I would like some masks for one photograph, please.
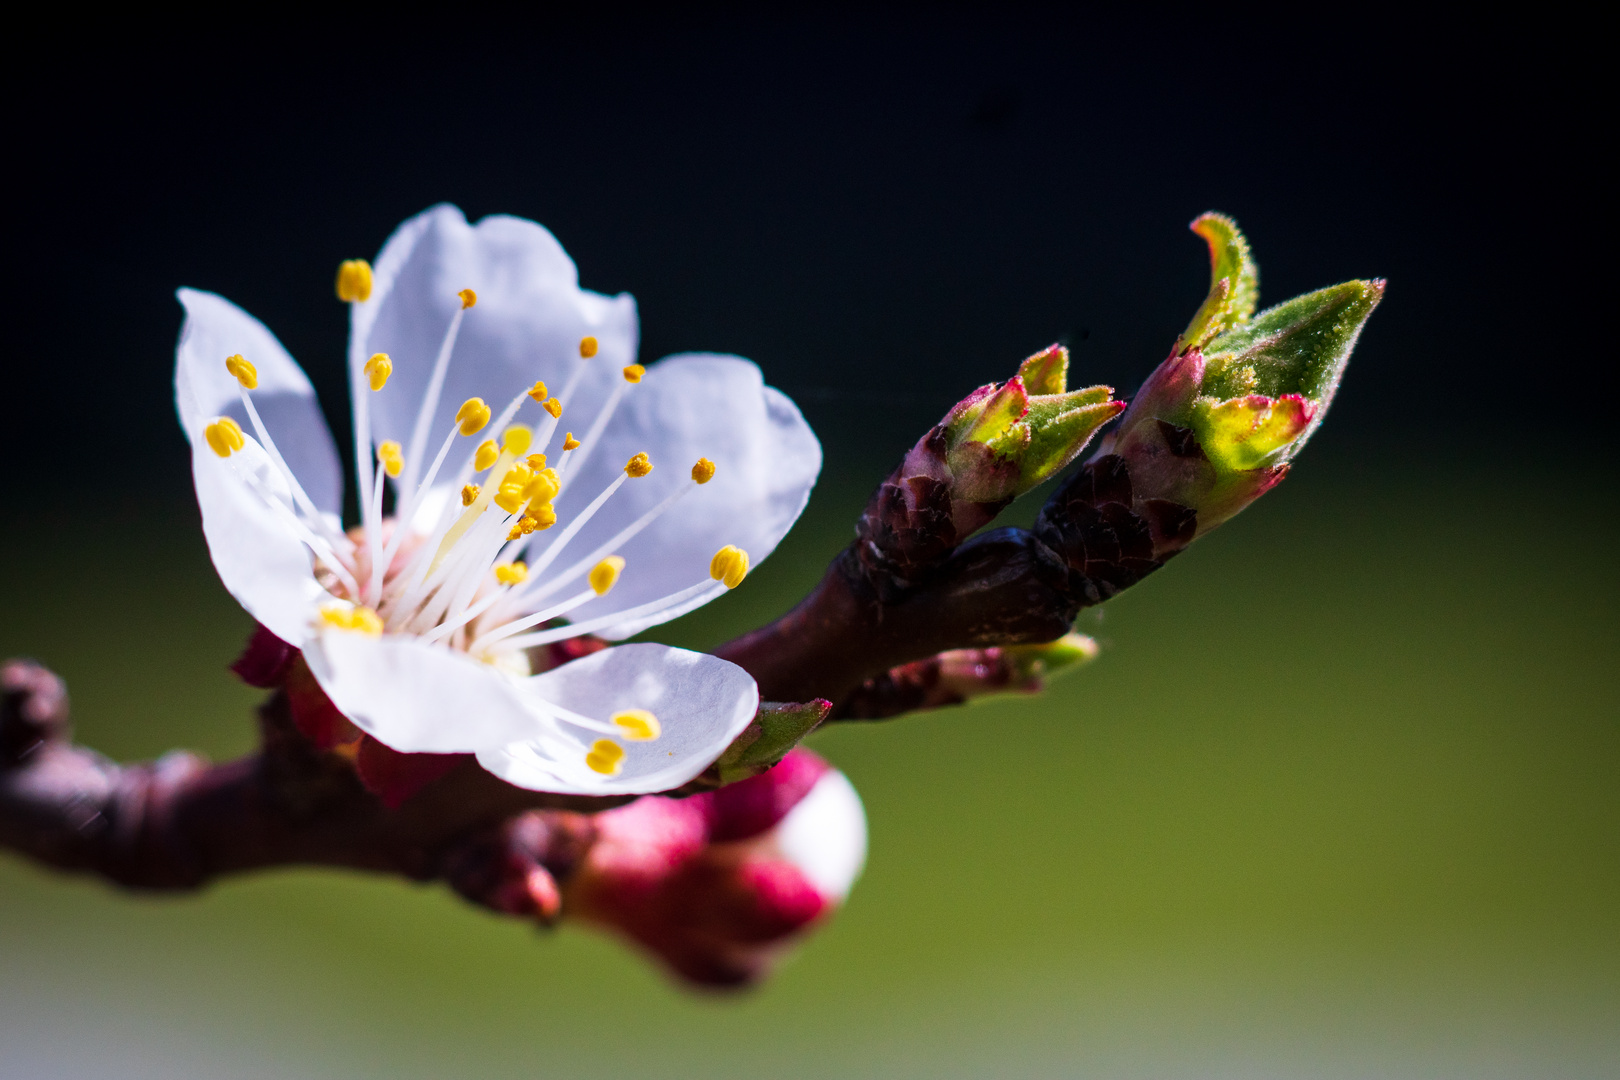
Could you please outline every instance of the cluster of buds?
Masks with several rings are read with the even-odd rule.
[[[1361,331],[1385,290],[1381,280],[1351,281],[1301,296],[1257,314],[1258,272],[1246,241],[1229,217],[1205,213],[1191,226],[1210,246],[1212,284],[1207,298],[1165,361],[1147,379],[1117,427],[1104,440],[1099,451],[1044,508],[1035,533],[1065,559],[1086,602],[1096,604],[1135,582],[1198,537],[1236,514],[1283,479],[1291,462],[1323,419]]]
[[[1071,463],[1101,426],[1125,409],[1125,403],[1114,399],[1112,387],[1095,386],[1073,391],[1066,390],[1069,356],[1065,347],[1054,345],[1026,359],[1011,380],[983,385],[960,402],[912,448],[895,472],[878,488],[857,526],[857,554],[881,592],[908,585],[942,561],[950,551],[1016,499]]]

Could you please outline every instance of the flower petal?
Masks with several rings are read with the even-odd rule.
[[[439,205],[404,223],[385,245],[376,262],[372,299],[353,307],[349,364],[356,370],[375,352],[389,353],[395,367],[387,386],[370,399],[374,440],[394,439],[407,447],[447,329],[462,302],[457,293],[470,287],[477,295],[476,305],[466,312],[429,431],[426,454],[435,453],[462,401],[482,396],[497,414],[514,396],[540,379],[556,394],[581,362],[588,365],[578,398],[605,399],[623,367],[635,359],[638,327],[634,299],[627,294],[609,297],[579,289],[575,265],[554,237],[538,223],[505,215],[486,217],[473,227],[455,206]],[[546,418],[536,403],[525,400],[518,420],[532,425]],[[581,361],[578,344],[586,335],[597,337],[599,349],[593,360]],[[442,472],[436,487],[451,484],[458,461]]]
[[[778,824],[774,838],[777,847],[824,895],[844,900],[863,868],[867,850],[867,830],[864,812],[859,796],[849,781],[841,772],[830,770],[822,776],[808,794]]]
[[[728,543],[746,550],[755,566],[767,557],[803,511],[822,464],[820,444],[791,399],[764,383],[759,367],[738,356],[683,353],[649,366],[640,386],[626,397],[604,435],[557,505],[562,526],[619,474],[632,454],[647,451],[655,467],[651,475],[625,483],[552,565],[558,571],[590,552],[690,480],[691,468],[703,456],[716,464],[715,473],[619,550],[627,565],[612,591],[570,613],[575,622],[646,604],[706,578],[713,554]],[[611,639],[622,639],[701,604],[705,597],[654,618],[638,620],[598,632]],[[546,549],[543,533],[531,554]]]
[[[312,637],[304,647],[306,663],[333,704],[359,728],[391,748],[402,752],[450,753],[471,752],[535,736],[541,725],[527,701],[523,684],[500,671],[457,652],[403,635],[375,636],[333,628]]]
[[[251,397],[272,440],[314,505],[323,512],[341,513],[342,465],[309,379],[270,331],[261,322],[217,294],[182,288],[176,292],[186,314],[176,352],[176,402],[182,426],[195,446],[204,426],[220,416],[230,416],[248,433],[254,432],[240,398],[237,380],[225,370],[225,358],[239,353],[256,367],[259,382]]]
[[[283,513],[278,513],[264,497],[265,490],[290,512],[291,495],[280,471],[251,435],[244,436],[244,447],[223,460],[208,446],[200,430],[191,438],[193,475],[209,554],[227,590],[261,624],[279,639],[298,647],[306,639],[316,604],[327,595],[313,576],[310,552]]]
[[[478,753],[478,760],[488,771],[517,786],[550,792],[605,795],[661,792],[680,786],[706,769],[748,724],[758,709],[758,689],[752,678],[737,666],[716,657],[655,644],[633,644],[600,651],[527,680],[536,696],[585,716],[605,721],[618,711],[643,708],[656,715],[663,733],[652,741],[617,740],[626,752],[618,773],[603,777],[584,766],[584,756],[600,734],[569,727],[566,740],[577,753],[560,754],[558,746],[520,743]]]

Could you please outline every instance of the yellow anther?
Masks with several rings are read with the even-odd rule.
[[[548,389],[546,385],[543,381],[537,380],[532,387],[527,393],[535,402],[544,402],[549,395]]]
[[[344,260],[340,265],[336,283],[337,298],[345,302],[365,302],[372,292],[372,268],[366,260]]]
[[[701,457],[693,467],[691,473],[692,479],[700,485],[705,484],[712,479],[716,471],[716,465],[707,458]]]
[[[641,478],[647,475],[653,470],[653,466],[648,456],[644,451],[633,456],[627,463],[624,471],[632,478]]]
[[[588,359],[594,356],[598,351],[599,344],[597,338],[593,336],[585,336],[580,340],[579,347],[579,354],[581,358]]]
[[[714,580],[723,581],[727,589],[734,589],[743,581],[749,571],[749,556],[745,551],[733,545],[727,545],[718,551],[711,560],[710,575]]]
[[[393,363],[387,353],[377,353],[368,359],[362,370],[369,376],[370,389],[375,392],[384,388],[393,370]]]
[[[554,508],[549,505],[531,505],[521,521],[526,534],[537,530],[542,531],[555,525],[557,518]]]
[[[625,565],[625,559],[614,554],[603,559],[589,572],[588,579],[590,586],[598,596],[605,595],[616,583]]]
[[[523,460],[513,462],[501,481],[502,486],[515,486],[522,487],[535,477],[534,470]]]
[[[234,452],[242,449],[244,445],[244,437],[240,426],[229,417],[220,417],[205,428],[205,439],[210,447],[222,458],[227,458]]]
[[[533,477],[532,471],[523,462],[516,462],[507,472],[500,482],[497,492],[493,500],[497,506],[507,513],[518,513],[526,500],[525,489]]]
[[[497,580],[502,584],[510,586],[520,584],[526,580],[528,573],[526,564],[520,560],[512,563],[496,565],[494,569]]]
[[[499,456],[499,449],[493,440],[485,440],[478,448],[475,454],[474,465],[475,471],[483,471],[489,468]]]
[[[321,605],[318,610],[321,619],[325,624],[340,629],[359,632],[373,636],[380,635],[384,628],[383,622],[376,612],[368,607],[353,605],[346,602],[333,600]]]
[[[514,425],[507,429],[502,438],[502,449],[514,456],[521,456],[527,453],[532,442],[533,433],[528,427],[521,425]]]
[[[401,446],[397,441],[389,440],[379,444],[377,451],[379,461],[383,466],[386,473],[391,477],[398,477],[404,465]]]
[[[523,493],[526,500],[533,504],[548,504],[556,497],[560,490],[560,481],[554,469],[546,468],[533,475],[525,485]]]
[[[547,466],[547,458],[545,454],[541,453],[527,455],[526,462],[529,467],[537,472],[544,470]]]
[[[585,756],[585,763],[592,770],[602,775],[611,776],[619,773],[625,754],[624,748],[610,739],[599,739],[593,745],[590,752]]]
[[[563,445],[563,451],[571,451],[578,448],[581,444],[578,440],[574,438],[573,434],[570,432],[565,434],[565,439]]]
[[[473,397],[466,400],[458,410],[455,416],[460,432],[464,436],[474,435],[488,424],[491,418],[491,410],[482,398]]]
[[[461,502],[464,507],[469,506],[477,499],[481,489],[479,485],[475,484],[466,484],[461,491]]]
[[[632,364],[623,368],[622,374],[625,380],[630,383],[639,383],[642,379],[645,373],[645,369],[643,365],[637,364]]]
[[[557,398],[552,398],[542,403],[542,407],[554,418],[559,418],[562,411],[562,404]]]
[[[227,358],[225,364],[227,371],[238,380],[239,384],[245,389],[252,390],[258,386],[258,378],[255,366],[241,355],[237,354]]]
[[[506,539],[510,542],[518,539],[523,535],[525,535],[521,526],[521,518],[519,523],[512,526],[507,535]]]
[[[613,724],[618,727],[625,733],[625,737],[633,741],[650,741],[658,739],[661,734],[661,726],[655,715],[649,711],[641,709],[631,709],[615,713],[611,719]]]
[[[470,288],[462,289],[457,294],[461,300],[463,310],[472,308],[477,302],[477,296],[474,290]]]

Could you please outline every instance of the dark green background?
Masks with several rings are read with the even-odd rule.
[[[645,18],[621,12],[560,24],[494,25],[475,13],[423,37],[336,22],[163,42],[18,39],[5,73],[12,215],[0,280],[8,331],[0,412],[0,655],[37,655],[68,678],[83,740],[120,758],[191,746],[223,758],[250,748],[254,697],[224,671],[249,628],[206,562],[169,397],[178,284],[218,289],[264,318],[308,368],[341,435],[343,310],[329,295],[336,261],[374,251],[397,221],[438,200],[534,217],[556,230],[591,288],[638,295],[647,360],[680,348],[740,351],[801,402],[827,448],[827,473],[800,528],[745,586],[662,636],[707,646],[786,608],[843,542],[867,490],[948,403],[1058,337],[1075,349],[1075,378],[1130,389],[1156,362],[1203,294],[1204,255],[1183,224],[1208,207],[1233,212],[1256,243],[1265,302],[1357,275],[1391,278],[1329,421],[1279,490],[1081,626],[1104,642],[1103,658],[1045,694],[814,737],[858,785],[871,815],[871,862],[847,909],[755,995],[714,1000],[686,995],[626,948],[572,928],[548,935],[474,911],[437,889],[331,873],[269,873],[186,898],[132,898],[0,857],[0,1077],[650,1076],[1595,1077],[1620,1073],[1620,726],[1617,722],[1612,332],[1606,332],[1599,131],[1581,27],[1533,22],[1428,26],[1355,8],[1317,24],[1098,23],[1030,12]]]

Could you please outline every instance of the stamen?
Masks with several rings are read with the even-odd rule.
[[[614,714],[611,719],[613,724],[623,730],[625,737],[633,741],[650,741],[658,739],[661,734],[661,726],[654,713],[643,709],[629,709]]]
[[[537,403],[543,403],[549,396],[549,391],[544,381],[537,380],[529,391],[525,393]]]
[[[455,415],[462,436],[470,436],[475,434],[487,425],[491,417],[491,411],[482,398],[474,397],[466,400]]]
[[[336,282],[336,292],[339,299],[345,303],[363,302],[369,299],[373,286],[372,269],[368,261],[356,259],[343,261],[340,265]]]
[[[701,457],[693,467],[691,474],[693,480],[700,485],[705,484],[711,480],[715,474],[717,466],[705,457]]]
[[[596,596],[606,595],[616,583],[626,563],[624,558],[614,555],[603,559],[589,572],[588,581]]]
[[[499,449],[493,439],[482,442],[477,449],[474,459],[474,471],[481,472],[489,468],[499,455]]]
[[[521,561],[496,565],[494,569],[496,578],[501,584],[509,586],[520,584],[527,579],[527,565]]]
[[[492,645],[541,624],[562,616],[582,604],[595,599],[597,595],[594,589],[586,589],[552,606],[524,617],[498,626],[482,635],[469,645],[467,652],[476,655],[485,651]],[[501,598],[503,594],[497,593],[486,599],[492,602]],[[491,603],[482,603],[477,614],[490,607]],[[577,636],[571,630],[562,637]],[[509,647],[516,642],[508,642]],[[470,614],[467,618],[477,617]]]
[[[542,407],[551,415],[553,419],[559,419],[562,411],[562,405],[560,401],[554,397],[542,403]]]
[[[637,607],[558,627],[507,638],[504,645],[508,648],[529,648],[590,633],[608,627],[654,620],[672,609],[690,610],[725,591],[722,585],[706,579],[689,587]],[[512,624],[488,635],[490,639],[502,638],[513,628],[536,624],[547,619],[535,619]],[[587,601],[595,594],[582,594]]]
[[[594,357],[598,351],[599,344],[597,338],[593,336],[585,336],[580,340],[579,347],[579,354],[582,359],[588,359]]]
[[[570,582],[604,556],[615,552],[688,493],[695,489],[695,485],[682,483],[677,489],[635,521],[563,572],[537,588],[531,587],[536,599],[548,595]],[[539,559],[534,569],[537,574],[552,562],[583,525],[618,487],[628,479],[628,474],[620,474],[553,543]]]
[[[244,438],[240,426],[230,417],[220,417],[205,428],[205,440],[220,458],[229,458],[233,452],[241,450],[244,445]]]
[[[638,364],[631,364],[622,369],[622,374],[625,381],[632,384],[639,383],[642,379],[645,373],[645,366]]]
[[[565,438],[562,449],[566,452],[577,449],[582,444],[575,438],[571,432],[565,434]]]
[[[547,468],[547,456],[543,453],[536,453],[527,456],[526,461],[530,468],[538,472]]]
[[[236,378],[243,389],[252,390],[256,388],[258,383],[256,368],[241,355],[237,354],[227,358],[225,362],[227,371]]]
[[[393,364],[390,357],[384,353],[377,353],[368,359],[363,368],[364,373],[368,375],[370,388],[374,392],[381,391],[384,387],[393,370]]]
[[[717,581],[723,581],[728,590],[737,587],[745,578],[749,569],[749,556],[745,551],[733,545],[727,545],[718,551],[710,562],[710,577]]]
[[[463,507],[470,506],[477,497],[480,491],[479,485],[475,484],[466,484],[461,491],[461,503]]]
[[[436,412],[450,360],[464,315],[477,299],[469,288],[461,292],[462,306],[454,312],[434,365],[426,392],[419,408],[411,436],[407,457],[413,463],[422,460],[431,419]],[[407,474],[405,488],[414,490],[417,478],[414,471]],[[468,434],[475,432],[479,427],[474,427]]]
[[[397,441],[387,440],[378,446],[378,460],[383,466],[388,476],[395,478],[399,476],[404,464],[401,447]]]
[[[585,764],[595,772],[608,776],[616,775],[621,769],[625,751],[619,744],[607,739],[599,739],[594,743],[590,752],[585,757]]]
[[[647,476],[653,470],[653,466],[647,453],[641,452],[634,455],[627,463],[624,468],[625,473],[632,478],[641,478]]]

